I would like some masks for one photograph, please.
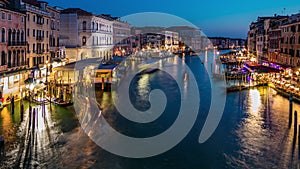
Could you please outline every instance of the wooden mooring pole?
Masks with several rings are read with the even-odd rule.
[[[292,120],[293,105],[293,98],[292,94],[290,94],[289,99],[289,128],[291,128]]]
[[[297,111],[295,111],[294,114],[294,135],[296,138],[297,134],[298,125],[297,120]]]

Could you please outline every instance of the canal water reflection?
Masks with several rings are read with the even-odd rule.
[[[169,168],[196,168],[194,169],[203,168],[297,168],[299,161],[298,139],[294,140],[293,128],[289,129],[288,124],[288,100],[276,94],[273,89],[266,87],[262,87],[236,93],[232,93],[228,94],[225,113],[217,130],[213,136],[208,141],[203,144],[198,144],[197,139],[201,127],[201,123],[205,120],[205,115],[200,115],[197,123],[191,133],[184,139],[182,143],[164,154],[154,157],[143,159],[130,159],[117,156],[109,153],[99,147],[88,138],[82,129],[78,128],[74,131],[67,134],[68,140],[66,144],[70,153],[64,158],[64,163],[71,168],[79,166],[86,168],[92,167],[97,168],[126,168],[130,169],[147,168],[156,168],[160,169]],[[106,111],[110,113],[114,111],[113,107],[110,103],[110,93],[106,92],[99,92],[98,97],[107,98],[102,103]],[[119,119],[114,116],[106,115],[106,119],[111,122],[120,123]],[[299,104],[294,104],[294,110],[300,110]],[[120,125],[127,131],[130,127]],[[74,161],[71,163],[67,162]]]
[[[65,143],[64,132],[70,131],[76,127],[78,123],[74,115],[72,108],[63,108],[52,105],[45,105],[45,112],[43,112],[43,106],[31,104],[32,106],[32,113],[30,116],[29,107],[30,103],[26,101],[23,101],[25,111],[23,121],[21,121],[20,102],[15,102],[15,113],[12,115],[10,105],[2,109],[0,113],[0,133],[5,139],[5,154],[1,159],[0,168],[10,168],[14,167],[27,168],[56,168],[62,166],[60,160],[62,154],[64,154],[64,150],[63,146]]]
[[[299,168],[299,143],[298,136],[294,138],[294,129],[288,127],[289,113],[289,101],[276,93],[273,89],[266,87],[255,88],[227,94],[226,107],[221,121],[216,131],[209,140],[202,144],[198,144],[198,138],[209,111],[210,102],[208,77],[198,57],[187,57],[185,60],[194,72],[196,79],[200,82],[199,86],[201,103],[196,123],[191,131],[181,143],[166,153],[151,158],[135,159],[126,158],[114,155],[98,147],[84,132],[75,118],[73,109],[53,106],[51,112],[48,104],[46,108],[46,120],[40,121],[36,136],[37,140],[32,149],[32,158],[26,161],[23,154],[20,166],[27,168],[38,167],[43,168],[74,168],[129,169],[163,169],[170,168],[175,169],[228,168]],[[148,108],[147,93],[151,88],[162,88],[167,93],[169,101],[166,112],[156,121],[147,125],[142,125],[128,122],[121,117],[113,105],[110,92],[96,91],[96,97],[102,109],[101,115],[115,128],[122,133],[142,137],[147,137],[162,132],[171,125],[177,117],[180,99],[176,84],[162,72],[142,75],[136,77],[130,91],[132,96],[131,100],[139,109]],[[12,143],[16,141],[24,130],[29,128],[24,123],[28,124],[28,103],[25,103],[26,111],[23,123],[20,123],[20,117],[17,111],[12,115],[8,107],[2,110],[0,116],[0,135],[4,135],[11,144],[6,159],[2,160],[0,168],[11,168],[14,164],[14,160],[18,153],[19,147]],[[300,113],[300,105],[294,103],[292,107]]]
[[[241,94],[242,100],[239,105],[241,109],[241,117],[236,129],[233,130],[233,134],[236,138],[236,150],[231,153],[225,154],[227,161],[231,166],[253,168],[298,168],[300,150],[298,136],[294,134],[293,124],[290,129],[288,124],[289,116],[289,100],[276,94],[276,91],[270,88],[264,87],[256,89],[252,89]],[[298,104],[294,104],[293,109],[299,111],[300,111],[300,107]]]
[[[196,79],[200,82],[199,87],[201,100],[201,104],[197,121],[192,130],[184,140],[174,148],[167,152],[158,156],[142,159],[133,159],[120,157],[109,153],[97,146],[87,138],[80,128],[68,136],[69,140],[67,144],[71,152],[66,161],[76,161],[69,166],[71,167],[82,166],[86,168],[92,167],[97,168],[126,168],[130,169],[147,168],[155,168],[159,169],[170,168],[196,168],[297,168],[299,161],[299,154],[298,137],[294,137],[294,130],[288,126],[289,104],[288,100],[277,94],[273,89],[266,87],[260,87],[233,93],[228,93],[225,110],[221,121],[216,131],[208,141],[202,144],[198,143],[199,134],[206,119],[210,104],[210,94],[208,77],[199,59],[195,57],[187,57],[185,60],[195,73]],[[161,87],[168,97],[168,101],[173,104],[167,105],[166,112],[167,116],[162,116],[150,126],[130,123],[122,118],[112,104],[111,93],[98,91],[96,93],[97,99],[101,106],[102,110],[101,114],[115,129],[130,136],[145,137],[154,135],[163,131],[172,124],[177,116],[178,105],[180,105],[180,101],[176,87],[171,78],[158,71],[157,73],[141,75],[135,78],[130,93],[133,95],[131,100],[136,107],[142,109],[148,107],[147,96],[148,91],[156,87]],[[294,104],[294,110],[300,111],[300,105]],[[73,149],[70,147],[76,147],[79,149]],[[210,59],[205,56],[204,59]],[[76,154],[80,154],[79,158]]]

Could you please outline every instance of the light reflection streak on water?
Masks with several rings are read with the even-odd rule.
[[[16,146],[17,135],[14,133],[17,133],[20,125],[20,117],[17,110],[16,112],[15,110],[15,114],[12,114],[10,110],[11,110],[10,104],[9,106],[5,107],[1,110],[0,111],[0,135],[2,135],[5,139],[5,143],[6,159],[0,159],[0,168],[2,168],[4,166],[9,166],[14,163],[13,162],[16,157],[17,151],[18,153]],[[16,109],[18,107],[18,103],[16,103],[15,105]]]
[[[61,150],[59,147],[63,144],[62,131],[57,127],[57,123],[53,119],[57,112],[58,113],[52,105],[53,111],[54,112],[50,112],[50,107],[45,105],[45,113],[42,113],[42,106],[38,105],[33,105],[33,109],[37,110],[36,115],[35,125],[33,125],[33,117],[30,124],[30,122],[28,105],[27,101],[24,105],[25,109],[23,122],[20,122],[19,102],[17,102],[15,109],[15,114],[12,115],[10,111],[8,110],[9,106],[4,108],[1,112],[1,117],[3,118],[3,122],[1,124],[4,128],[4,132],[2,131],[0,133],[4,135],[6,143],[14,144],[18,144],[18,146],[15,145],[13,149],[7,150],[6,154],[6,158],[0,164],[0,168],[4,166],[11,168],[16,164],[17,157],[21,157],[20,158],[19,168],[45,168],[46,166],[49,168],[56,168],[61,165],[59,161],[62,148]],[[19,122],[20,124],[18,132],[12,131]],[[16,119],[13,123],[12,119]],[[5,133],[9,133],[7,137]],[[35,130],[32,130],[34,126]]]
[[[150,90],[150,86],[149,81],[150,75],[148,74],[143,74],[138,81],[138,95],[141,96],[142,101],[143,100],[147,100],[147,94],[148,94]]]
[[[254,90],[253,89],[249,90],[249,112],[254,115],[257,115],[261,105],[261,99],[260,94],[258,90]]]
[[[226,156],[226,162],[231,162],[227,168],[297,168],[298,164],[298,140],[293,144],[293,124],[291,129],[288,129],[288,100],[278,95],[274,95],[272,91],[265,88],[260,88],[243,91],[232,95],[235,98],[241,97],[241,104],[233,106],[238,102],[227,102],[230,108],[226,110],[228,116],[223,116],[223,121],[230,121],[232,116],[238,116],[238,120],[233,122],[233,127],[228,127],[220,123],[220,128],[224,129],[225,133],[236,139],[234,143],[234,148],[223,151]],[[193,147],[183,147],[191,150],[192,153],[183,152],[184,156],[176,151],[169,154],[168,159],[164,167],[161,158],[148,161],[142,161],[119,158],[109,154],[101,149],[95,144],[82,132],[80,127],[76,131],[66,134],[68,138],[66,151],[62,158],[63,163],[69,168],[83,167],[84,168],[177,168],[219,168],[208,166],[201,167],[204,162],[198,159],[205,156],[205,152],[199,150],[198,148],[207,146],[209,144],[198,144]],[[108,114],[111,112],[112,106],[110,93],[105,92],[96,97],[100,99],[101,108]],[[216,149],[216,144],[222,144],[225,140],[224,138],[217,141],[210,147],[207,150],[213,153],[218,153],[223,150]],[[294,104],[294,110],[300,111],[300,105]],[[239,115],[235,114],[235,108],[242,109]],[[107,120],[111,123],[115,122],[115,118],[111,117]],[[182,70],[173,70],[179,72],[178,75],[182,77]],[[221,161],[219,165],[223,167],[225,162]],[[214,162],[214,157],[208,160]],[[7,123],[8,125],[11,119],[8,119]],[[167,83],[165,80],[160,83]],[[47,144],[42,145],[47,148]],[[188,158],[183,158],[186,154]],[[52,121],[47,124],[53,124]],[[135,165],[139,167],[130,167]],[[199,132],[194,135],[198,136]],[[93,118],[91,116],[85,118]],[[225,143],[224,147],[228,146]],[[100,116],[100,113],[96,115]]]
[[[9,133],[14,133],[14,129],[13,126],[14,125],[12,121],[12,116],[10,112],[8,107],[4,107],[2,111],[1,112],[2,123],[3,123],[2,125],[3,135],[8,142],[10,142],[16,138],[13,136],[14,135]]]
[[[198,144],[193,147],[183,147],[191,150],[192,153],[187,153],[183,151],[183,155],[175,151],[169,154],[167,163],[164,167],[161,158],[145,161],[118,158],[103,151],[85,137],[78,139],[78,137],[86,136],[83,134],[71,134],[68,141],[70,152],[66,159],[74,161],[74,163],[68,165],[76,167],[82,165],[93,168],[220,168],[224,167],[225,163],[229,161],[231,162],[227,168],[294,168],[297,164],[298,143],[293,148],[293,130],[288,129],[288,100],[278,95],[274,95],[266,88],[259,88],[257,89],[246,90],[239,93],[234,93],[232,97],[236,98],[241,95],[241,104],[235,106],[236,102],[227,102],[230,108],[226,110],[228,116],[223,117],[224,121],[230,121],[232,116],[238,116],[237,121],[232,122],[234,127],[228,127],[224,124],[220,124],[220,128],[224,129],[225,133],[231,138],[238,139],[233,141],[234,148],[228,150],[224,150],[228,161],[221,161],[219,165],[223,167],[201,166],[206,161],[201,161],[201,157],[205,156],[208,153],[198,149],[209,144]],[[105,114],[111,114],[111,106],[110,94],[105,92],[98,97]],[[216,144],[220,145],[228,140],[222,138],[212,144],[206,150],[215,154],[222,150],[216,148]],[[97,161],[95,166],[88,164],[88,159],[96,159]],[[113,117],[109,115],[108,121],[112,124],[118,121]],[[177,72],[178,76],[182,76],[183,70],[173,69]],[[235,114],[235,108],[242,109],[239,115]],[[300,110],[299,104],[294,104],[294,109]],[[205,160],[214,162],[214,157]],[[162,77],[160,83],[167,83]],[[205,59],[211,59],[210,54],[208,58],[207,53]],[[181,158],[185,155],[187,155],[187,159]],[[136,87],[140,88],[138,82]],[[199,133],[192,133],[198,136]],[[135,165],[140,167],[130,167]],[[271,97],[268,100],[266,96]],[[225,143],[224,147],[228,146]]]
[[[234,152],[230,151],[225,151],[227,158],[227,160],[231,162],[228,168],[296,168],[298,161],[298,141],[294,146],[293,141],[293,129],[288,129],[288,100],[275,94],[266,88],[259,88],[246,91],[241,91],[242,95],[244,94],[241,105],[237,105],[242,107],[241,115],[236,123],[234,123],[234,128],[229,128],[230,132],[234,133],[232,137],[237,137],[234,147]],[[69,158],[74,159],[78,159],[77,155],[86,157],[74,162],[77,164],[91,166],[85,163],[90,158],[98,160],[97,168],[106,168],[102,166],[112,166],[116,167],[116,163],[127,164],[129,163],[134,164],[139,162],[121,159],[108,159],[103,156],[104,152],[98,149],[94,150],[95,145],[89,142],[84,138],[80,140],[73,141],[72,139],[76,139],[77,135],[70,135],[71,154]],[[197,161],[198,157],[203,156],[204,153],[200,151],[193,151],[194,154],[189,157],[192,164],[185,164],[190,168],[196,168],[201,165],[204,161]],[[101,96],[101,106],[105,109],[107,114],[110,113],[111,102],[109,94],[104,92]],[[149,164],[139,164],[140,167],[145,166],[144,168],[155,168],[153,163]],[[187,149],[197,150],[197,148],[206,145],[196,145],[196,147],[188,147]],[[171,161],[167,164],[180,164],[184,161]],[[182,76],[183,70],[173,70],[177,72],[178,76]],[[299,104],[294,104],[294,110],[300,110]],[[233,111],[232,105],[235,102],[231,102],[227,104],[232,108],[226,111]],[[107,120],[114,124],[115,119],[111,117]],[[216,144],[220,144],[225,140],[218,140],[213,146]],[[138,84],[138,88],[145,86],[146,83]],[[177,154],[171,154],[171,156],[181,159]],[[235,97],[239,97],[239,92],[233,96]],[[227,117],[223,117],[226,121],[231,119]],[[236,116],[236,114],[230,113],[229,116]],[[123,166],[119,168],[131,168],[129,167]],[[208,148],[214,152],[213,147]],[[90,154],[96,154],[99,156],[93,155],[90,157]],[[158,159],[158,161],[157,165],[161,164]],[[160,83],[166,83],[164,80]],[[78,147],[78,149],[74,149],[73,147]],[[223,163],[219,165],[226,165]],[[225,128],[222,124],[221,127]],[[213,161],[215,159],[209,159]],[[205,168],[210,168],[206,166]]]
[[[241,122],[235,132],[238,138],[238,142],[239,146],[236,152],[238,154],[226,156],[228,162],[232,163],[231,165],[235,167],[241,167],[246,168],[251,166],[251,168],[297,168],[299,154],[297,136],[294,137],[293,123],[291,129],[288,128],[288,122],[289,108],[288,110],[289,101],[282,97],[274,94],[273,89],[267,88],[252,89],[246,92],[248,99],[244,101],[245,108]],[[294,104],[294,110],[300,110],[300,106],[298,104]],[[298,123],[299,125],[299,118]]]
[[[116,163],[129,164],[135,164],[141,168],[200,168],[220,168],[224,167],[226,162],[230,163],[226,168],[295,168],[298,164],[298,140],[293,146],[293,129],[288,129],[288,100],[278,95],[273,95],[272,91],[265,87],[243,91],[239,93],[234,93],[230,96],[236,98],[240,97],[240,104],[236,105],[235,99],[233,102],[228,102],[227,116],[223,116],[223,124],[220,124],[220,128],[225,131],[224,133],[228,134],[231,142],[227,144],[235,144],[231,147],[224,144],[225,149],[218,150],[216,144],[221,145],[227,141],[220,135],[220,140],[216,140],[206,150],[214,154],[212,158],[208,158],[205,160],[214,162],[215,158],[215,154],[224,151],[225,161],[221,161],[218,167],[212,167],[209,165],[202,167],[202,165],[206,161],[201,161],[202,157],[209,153],[197,149],[207,146],[209,144],[192,145],[196,147],[184,147],[190,149],[192,153],[187,153],[183,150],[183,154],[188,156],[188,160],[182,158],[182,154],[178,155],[178,151],[170,152],[171,158],[167,161],[168,165],[157,167],[152,166],[164,164],[158,159],[154,160],[150,162],[146,160],[142,162],[132,160],[117,159],[109,160],[104,157],[96,157],[99,161],[103,160],[107,160],[105,164],[99,162],[96,167],[101,168],[105,165],[115,165]],[[232,122],[232,126],[228,127],[224,125],[224,121],[232,121],[231,117],[236,117],[237,120]],[[206,51],[203,63],[208,64],[207,60],[213,58],[210,53],[209,57]],[[183,70],[174,69],[178,76],[182,76]],[[300,106],[294,103],[294,109],[300,111]],[[160,83],[167,83],[164,78]],[[236,109],[241,110],[237,116]],[[72,142],[73,144],[78,145],[78,142]],[[125,165],[122,168],[131,168]],[[94,144],[91,144],[84,147],[88,147]],[[71,150],[78,152],[80,150]],[[81,165],[85,159],[82,159]],[[111,117],[109,120],[114,121]],[[79,144],[79,146],[83,146],[83,144]],[[227,146],[231,149],[227,150]],[[84,141],[79,142],[84,143]]]

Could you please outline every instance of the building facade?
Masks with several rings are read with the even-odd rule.
[[[52,63],[56,58],[64,58],[63,54],[61,53],[60,52],[59,36],[60,26],[60,17],[59,10],[58,10],[55,8],[48,6],[47,7],[47,11],[49,12],[50,18],[49,20],[50,24],[50,28],[49,30],[46,31],[46,38],[47,36],[47,31],[48,31],[49,35],[49,46],[46,46],[46,51],[50,51],[50,59]]]
[[[213,45],[219,49],[223,49],[236,48],[240,48],[245,46],[245,40],[243,39],[228,38],[224,37],[209,37],[210,41],[214,44]]]
[[[175,26],[167,28],[167,30],[175,32],[178,32],[179,36],[179,40],[187,46],[192,50],[197,52],[198,51],[203,50],[200,48],[204,45],[201,44],[202,38],[201,39],[202,33],[201,35],[201,30],[197,28],[188,26]]]
[[[178,32],[174,31],[168,30],[168,28],[160,27],[151,27],[147,26],[145,27],[136,27],[132,28],[132,33],[134,36],[131,41],[132,41],[132,45],[133,49],[139,49],[137,50],[146,49],[157,49],[166,50],[174,52],[178,52],[180,44],[179,39],[180,39],[179,34]]]
[[[288,17],[282,17],[284,18],[279,18],[271,22],[270,25],[268,32],[269,37],[268,56],[268,61],[271,62],[279,64],[287,64],[287,60],[286,59],[281,53],[283,52],[281,49],[281,44],[283,44],[282,33],[281,27],[284,23],[288,21]]]
[[[268,33],[269,35],[269,40],[268,57],[268,61],[276,63],[284,62],[283,61],[280,57],[280,48],[281,34],[281,30],[278,26],[278,28],[271,28]]]
[[[280,50],[281,60],[283,64],[288,65],[292,67],[300,66],[300,14],[296,14],[298,15],[293,15],[289,17],[288,21],[284,23],[280,26],[281,30],[281,43]]]
[[[162,31],[162,35],[164,35],[163,43],[164,45],[164,49],[167,50],[171,51],[172,52],[178,52],[179,50],[179,33],[177,32],[166,30],[164,31]]]
[[[47,2],[34,0],[23,0],[21,3],[21,9],[26,15],[26,26],[27,54],[27,59],[28,67],[33,70],[30,73],[30,77],[35,78],[45,78],[47,71],[49,63],[53,61],[53,58],[57,57],[58,45],[56,42],[58,41],[59,21],[59,13],[60,12],[49,6]]]
[[[66,54],[66,58],[71,62],[88,58],[99,57],[104,58],[102,59],[107,60],[112,57],[113,53],[113,21],[107,19],[103,16],[99,15],[96,15],[78,8],[69,8],[61,11],[60,18],[61,23],[60,26],[60,45],[65,47]]]
[[[127,22],[122,21],[118,18],[112,18],[111,16],[111,20],[113,21],[113,35],[114,47],[113,51],[114,55],[121,56],[123,56],[128,55],[132,53],[131,40],[131,31],[130,24],[126,23]]]
[[[0,97],[4,98],[4,102],[8,97],[19,95],[16,97],[20,97],[19,93],[24,83],[24,79],[27,79],[26,72],[27,65],[26,58],[26,48],[25,25],[25,15],[18,10],[15,5],[12,1],[0,0],[0,16],[1,14],[0,23],[1,34],[0,39],[0,52],[1,56],[0,63]],[[2,105],[2,99],[1,102]]]
[[[135,27],[131,27],[131,37],[130,44],[131,42],[132,53],[138,52],[141,48],[141,38],[142,30]]]
[[[164,43],[165,41],[165,37],[162,32],[166,30],[165,29],[164,27],[160,27],[152,26],[151,27],[147,26],[145,27],[136,27],[132,28],[132,34],[134,37],[132,40],[133,44],[132,45],[136,52],[137,51],[144,49],[164,49],[165,45]]]
[[[248,31],[247,42],[247,48],[250,55],[256,56],[256,41],[257,39],[256,34],[258,30],[258,24],[260,23],[256,22],[252,22],[250,25],[250,30]]]

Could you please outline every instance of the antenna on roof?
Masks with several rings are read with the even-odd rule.
[[[283,8],[283,10],[281,12],[284,17],[286,9],[287,8]]]

